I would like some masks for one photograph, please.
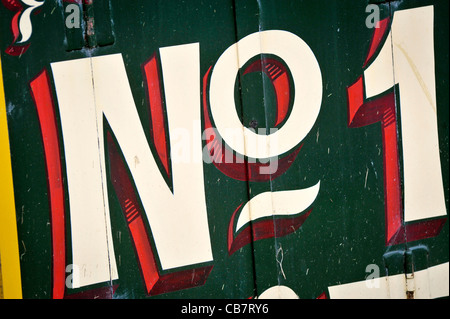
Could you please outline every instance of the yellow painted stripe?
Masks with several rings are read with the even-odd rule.
[[[5,298],[3,296],[3,288],[2,279],[1,266],[1,262],[0,264],[0,299],[1,299]],[[1,261],[1,257],[0,260]]]
[[[1,59],[0,60],[0,255],[1,273],[3,289],[3,298],[8,299],[22,299],[22,291],[17,229],[12,174],[9,139],[6,110],[2,72]]]

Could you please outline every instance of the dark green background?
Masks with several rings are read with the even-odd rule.
[[[214,263],[214,268],[203,286],[157,296],[153,298],[246,298],[257,295],[273,285],[287,285],[301,298],[316,298],[330,286],[365,279],[367,264],[379,265],[382,276],[386,275],[384,254],[398,251],[402,257],[404,251],[419,244],[427,247],[428,253],[419,258],[415,270],[449,261],[449,247],[448,220],[439,235],[435,238],[389,247],[385,246],[382,143],[380,123],[356,129],[348,127],[346,88],[360,76],[373,31],[365,26],[367,1],[341,0],[276,1],[272,0],[138,1],[110,0],[114,44],[68,51],[61,1],[47,0],[36,15],[32,15],[33,31],[29,49],[19,58],[3,53],[12,40],[9,24],[14,13],[0,5],[0,45],[11,147],[21,266],[24,298],[51,298],[51,230],[44,157],[39,125],[28,82],[52,62],[117,53],[122,53],[137,108],[145,130],[149,132],[148,113],[141,64],[161,47],[200,42],[201,77],[228,47],[245,36],[260,30],[280,29],[295,33],[308,44],[317,58],[323,77],[323,96],[320,114],[313,129],[303,141],[303,147],[296,160],[285,174],[268,183],[245,183],[228,178],[210,164],[204,164],[206,196]],[[236,206],[263,191],[305,188],[316,184],[320,179],[321,186],[311,214],[302,227],[294,233],[281,238],[265,239],[246,246],[229,257],[227,250],[227,231],[230,218]],[[435,53],[437,100],[441,157],[447,212],[449,188],[449,146],[448,1],[403,0],[380,5],[382,19],[397,10],[433,4],[435,8]],[[126,225],[115,194],[111,190],[110,202],[114,244],[119,276],[115,298],[146,298],[145,290]],[[255,118],[262,128],[266,118],[273,119],[273,93],[270,87],[264,87],[262,77],[255,73],[242,79],[242,88],[248,88],[251,93],[242,95],[243,104],[239,108],[245,125]],[[390,267],[388,275],[403,272],[404,263],[400,259],[398,268]],[[67,289],[67,294],[106,285],[105,283],[76,290]],[[70,247],[66,262],[70,263]],[[264,100],[263,90],[269,93]],[[69,223],[67,238],[70,243]]]

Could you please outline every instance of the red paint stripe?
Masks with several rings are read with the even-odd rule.
[[[372,58],[377,50],[381,42],[385,35],[387,30],[390,23],[390,18],[388,17],[378,22],[373,35],[368,53],[364,64],[363,67],[366,67],[368,63]]]
[[[399,157],[398,148],[397,125],[396,121],[389,121],[389,124],[382,120],[382,136],[384,155],[383,153],[384,169],[384,181],[386,225],[386,238],[388,244],[401,226],[402,228],[403,220],[403,209],[400,179]],[[395,105],[394,94],[389,94],[384,100],[387,106],[388,102],[391,106],[384,112],[395,114]]]
[[[125,216],[126,220],[128,221],[126,222],[131,222],[133,220],[138,216],[140,215],[140,212],[137,210],[135,211],[131,214]]]
[[[364,103],[364,95],[363,78],[361,75],[356,82],[347,88],[348,106],[347,110],[348,114],[348,125],[351,127],[355,127],[354,119],[356,118],[359,122],[359,117],[356,117],[356,114],[360,108]]]
[[[135,193],[125,165],[122,160],[111,134],[109,131],[107,135],[108,151],[111,164],[111,174],[114,188],[120,204],[124,212],[124,216],[127,222],[129,231],[134,245],[141,272],[147,291],[151,290],[159,277],[155,260],[148,235],[146,231],[145,226]],[[127,204],[130,205],[128,209],[133,208],[136,210],[131,213],[137,214],[133,219],[129,219],[130,215],[126,211]]]
[[[285,119],[287,115],[289,107],[290,101],[290,96],[289,81],[288,76],[286,72],[279,72],[273,77],[272,82],[275,89],[277,105],[277,112],[276,121],[274,126],[276,127],[282,123]]]
[[[274,179],[286,172],[287,170],[295,160],[303,144],[296,147],[290,154],[278,159],[278,165],[276,171],[271,174],[266,174],[260,173],[263,167],[269,168],[271,163],[249,163],[240,156],[238,156],[230,149],[221,143],[221,139],[216,137],[219,135],[212,125],[208,108],[207,88],[208,78],[212,68],[211,66],[203,78],[203,113],[205,130],[209,129],[213,129],[214,133],[210,138],[206,145],[208,148],[213,165],[220,171],[227,176],[240,181],[249,181],[262,182]]]
[[[227,243],[229,255],[230,255],[235,251],[236,251],[235,247],[233,245],[235,236],[234,235],[234,231],[236,216],[237,214],[240,210],[243,205],[243,203],[241,203],[235,210],[232,215],[228,226],[227,239]]]
[[[291,93],[290,90],[290,83],[287,70],[285,66],[281,63],[275,59],[267,58],[268,59],[258,60],[254,62],[245,69],[244,75],[251,72],[264,72],[270,79],[275,91],[276,95],[276,109],[277,115],[276,120],[275,127],[284,121],[288,113],[290,102]]]
[[[141,215],[139,211],[136,211],[135,213],[126,217],[128,223],[130,223],[140,216]]]
[[[315,299],[328,299],[327,296],[328,295],[324,292],[323,292]]]
[[[149,294],[150,296],[177,291],[184,289],[200,286],[204,285],[208,277],[212,270],[213,266],[206,266],[197,268],[184,270],[166,274],[160,277],[160,279],[155,285],[153,289]]]
[[[285,74],[285,72],[283,72],[283,70],[278,69],[275,73],[271,74],[271,78],[273,82],[274,81],[280,76],[283,74]]]
[[[400,168],[400,162],[398,132],[395,104],[395,92],[392,90],[384,95],[373,100],[365,101],[364,97],[363,77],[360,77],[356,82],[347,89],[348,101],[348,123],[349,127],[360,127],[378,122],[381,122],[383,149],[384,189],[385,211],[385,242],[386,246],[437,236],[441,229],[447,218],[443,218],[414,222],[405,224],[404,219],[404,209],[402,201],[402,194]]]
[[[135,249],[141,273],[147,293],[153,295],[179,290],[204,284],[213,266],[203,267],[173,272],[168,274],[161,274],[158,267],[142,213],[143,212],[138,204],[138,199],[124,163],[109,131],[107,137],[108,149],[111,165],[111,172],[113,184],[115,191],[124,212],[126,204],[130,200],[137,210],[128,215],[124,213],[128,227]]]
[[[17,12],[14,16],[11,21],[11,31],[13,34],[14,40],[13,38],[13,42],[14,44],[17,40],[20,34],[19,28],[19,24],[18,22],[21,12]]]
[[[125,209],[126,213],[128,213],[132,210],[136,208],[135,207],[134,204],[130,202],[130,203],[127,204],[125,203],[124,207],[126,210]]]
[[[390,238],[387,244],[392,245],[401,244],[405,242],[405,241],[410,242],[419,240],[423,239],[432,238],[438,235],[442,229],[447,219],[445,216],[444,218],[440,218],[403,224],[397,230]]]
[[[127,216],[131,215],[137,211],[137,210],[134,205],[134,203],[127,211],[126,209],[126,214]]]
[[[372,101],[364,102],[363,78],[361,76],[356,82],[347,89],[348,97],[348,117],[349,127],[359,127],[372,124],[381,121],[383,148],[384,186],[385,210],[385,223],[386,245],[390,243],[395,235],[401,228],[403,224],[403,213],[401,189],[397,131],[397,124],[395,118],[395,96],[393,91]]]
[[[23,7],[22,6],[21,2],[18,0],[2,0],[2,4],[9,10],[22,10]]]
[[[234,226],[236,218],[242,206],[242,203],[234,212],[230,220],[228,228],[228,253],[231,255],[238,250],[251,242],[274,237],[277,238],[285,236],[296,231],[305,221],[311,213],[312,209],[305,213],[287,217],[278,217],[276,218],[272,216],[259,220],[252,221],[235,235],[234,232]]]
[[[118,286],[119,285],[112,285],[114,286],[110,286],[92,289],[73,294],[68,295],[63,299],[113,299],[113,296]]]
[[[277,66],[271,63],[266,63],[266,67],[267,71],[272,72],[270,71],[274,70],[276,67]],[[260,61],[257,61],[257,63],[260,63]]]
[[[64,193],[60,155],[60,148],[52,95],[50,89],[49,77],[45,69],[30,83],[31,93],[35,103],[41,129],[44,149],[48,181],[48,187],[50,207],[51,213],[50,213],[52,237],[53,265],[53,299],[59,299],[64,297],[65,283],[65,218]]]
[[[153,253],[150,243],[148,239],[148,235],[141,215],[129,223],[129,229],[132,236],[133,241],[137,253],[142,275],[146,286],[147,292],[151,291],[158,280],[160,276],[159,275],[157,267]]]
[[[19,56],[23,54],[27,50],[31,43],[23,44],[17,44],[16,42],[20,36],[19,21],[20,17],[23,12],[23,7],[20,1],[16,0],[8,1],[2,0],[3,5],[9,10],[16,12],[11,21],[10,26],[13,37],[12,43],[5,49],[6,53],[12,56]]]
[[[170,176],[169,165],[169,159],[167,143],[168,136],[166,130],[165,119],[162,98],[162,89],[160,83],[160,74],[157,63],[156,54],[154,54],[148,61],[143,64],[143,68],[144,78],[146,82],[147,93],[150,106],[152,130],[152,136],[159,158],[161,161],[168,176]]]

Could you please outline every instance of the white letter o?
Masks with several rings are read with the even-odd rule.
[[[238,153],[254,158],[266,158],[280,155],[288,151],[298,144],[311,130],[319,114],[322,98],[322,80],[320,68],[313,52],[303,40],[294,34],[286,31],[278,30],[269,30],[250,34],[228,48],[220,57],[215,65],[211,76],[210,87],[210,103],[212,116],[217,130],[225,142]],[[235,109],[234,90],[236,77],[240,68],[244,66],[247,61],[253,57],[262,54],[271,54],[282,58],[290,70],[295,88],[295,95],[291,113],[288,119],[280,129],[269,135],[259,135],[243,126]],[[236,132],[240,132],[237,139]]]

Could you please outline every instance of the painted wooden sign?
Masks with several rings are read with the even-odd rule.
[[[439,298],[448,296],[448,196],[449,192],[448,1],[403,0],[378,3],[365,1],[186,1],[99,1],[3,0],[0,8],[2,81],[0,120],[2,189],[0,251],[4,298],[345,298]]]

